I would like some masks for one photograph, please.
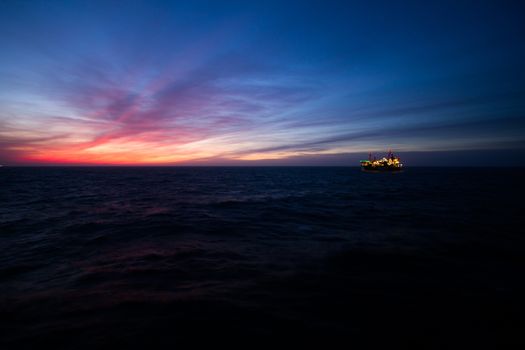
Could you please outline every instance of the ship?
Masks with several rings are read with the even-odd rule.
[[[391,150],[389,150],[388,155],[378,160],[375,156],[373,158],[371,153],[369,153],[368,160],[361,160],[360,162],[362,170],[366,172],[394,172],[403,170],[403,165],[400,161],[400,158],[395,156]]]

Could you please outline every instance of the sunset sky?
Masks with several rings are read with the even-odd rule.
[[[414,165],[432,165],[433,154],[441,165],[468,158],[478,165],[491,165],[501,155],[507,155],[506,165],[520,165],[525,161],[525,10],[519,2],[473,2],[321,1],[179,1],[0,1],[0,165],[147,165],[210,164],[347,165],[373,151],[384,153],[390,148],[409,158]]]

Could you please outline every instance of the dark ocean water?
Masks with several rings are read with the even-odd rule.
[[[524,198],[525,169],[414,168],[398,174],[367,174],[356,168],[15,168],[0,168],[0,344],[2,348],[39,348],[43,346],[76,349],[100,348],[105,346],[147,348],[186,344],[269,345],[333,344],[344,340],[345,347],[410,346],[421,348],[447,348],[480,345],[524,345],[525,309],[523,276],[525,272]]]

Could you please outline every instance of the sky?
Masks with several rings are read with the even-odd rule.
[[[274,1],[22,1],[0,0],[0,164],[15,165],[355,165],[371,151],[383,156],[391,148],[412,165],[525,165],[525,6],[518,1]]]

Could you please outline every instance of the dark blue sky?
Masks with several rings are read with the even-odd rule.
[[[518,2],[448,1],[425,2],[365,1],[290,1],[266,2],[186,1],[182,2],[138,1],[0,1],[0,164],[322,164],[347,165],[371,151],[385,152],[389,147],[407,156],[412,165],[457,165],[464,161],[472,165],[525,165],[525,44],[525,7]]]

